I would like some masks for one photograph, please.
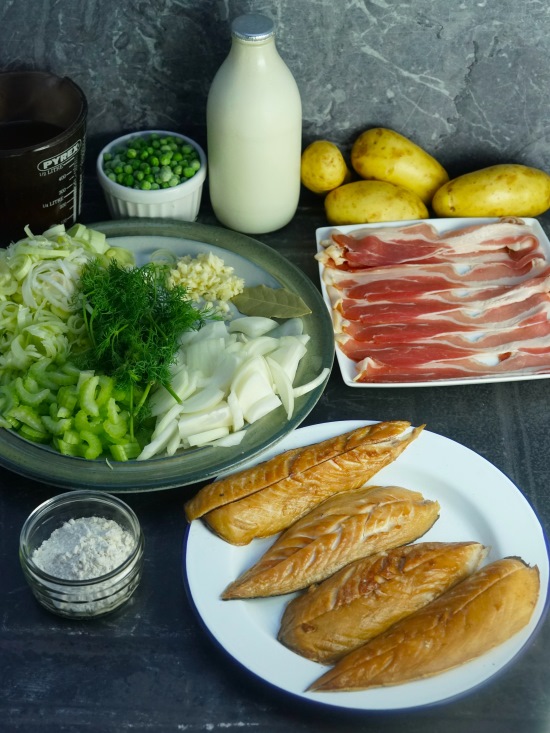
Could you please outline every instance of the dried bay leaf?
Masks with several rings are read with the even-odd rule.
[[[259,316],[271,318],[290,318],[304,316],[311,313],[310,309],[300,296],[284,288],[271,288],[263,285],[252,287],[245,287],[243,292],[233,297],[231,301],[244,316]]]

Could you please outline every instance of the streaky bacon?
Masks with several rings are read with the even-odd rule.
[[[481,330],[478,318],[472,317],[460,312],[453,312],[443,317],[414,321],[409,323],[377,324],[343,321],[335,326],[336,339],[344,352],[351,351],[351,345],[346,348],[345,344],[351,341],[377,345],[392,345],[397,348],[403,344],[450,334],[462,334],[467,340],[479,339],[484,335],[497,332],[509,333],[516,329],[550,321],[550,296],[545,293],[533,295],[525,301],[521,310],[516,308],[514,313],[509,308],[500,311],[501,319],[493,318],[489,323],[483,323]]]
[[[428,265],[406,265],[391,267],[384,267],[352,272],[326,268],[323,272],[323,281],[328,290],[333,291],[333,298],[338,299],[338,290],[342,297],[353,299],[363,299],[370,302],[388,299],[409,299],[437,292],[450,291],[464,292],[465,287],[469,291],[475,289],[508,288],[536,276],[544,276],[550,274],[550,267],[540,251],[527,256],[525,260],[482,263],[470,263],[468,267],[459,271],[454,266],[446,264]]]
[[[330,244],[317,258],[324,263],[323,281],[332,303],[335,335],[339,349],[357,364],[357,383],[375,383],[420,382],[505,375],[520,376],[550,374],[550,264],[532,228],[520,220],[502,220],[496,223],[467,226],[442,236],[428,223],[364,230],[350,235],[332,231]]]
[[[398,348],[395,344],[376,344],[351,340],[342,344],[342,350],[355,361],[360,362],[369,357],[389,367],[416,369],[430,363],[455,360],[478,356],[496,363],[501,360],[503,354],[525,351],[536,353],[540,348],[547,353],[550,348],[550,321],[546,320],[529,325],[525,325],[513,332],[495,331],[483,336],[475,341],[468,340],[463,334],[446,334],[437,340],[430,339],[401,344]]]
[[[450,380],[457,379],[464,380],[485,377],[505,377],[509,376],[524,377],[543,375],[550,373],[548,351],[532,353],[527,351],[520,351],[515,353],[503,353],[500,357],[500,361],[496,364],[486,363],[475,357],[466,357],[449,362],[442,361],[422,365],[416,369],[411,368],[389,367],[384,364],[380,364],[374,359],[368,357],[357,365],[358,375],[354,380],[358,383],[388,383],[435,382],[439,380]]]
[[[505,252],[511,260],[521,257],[524,253],[537,249],[539,245],[537,237],[524,223],[500,222],[496,224],[477,225],[440,235],[432,225],[425,223],[400,227],[382,227],[378,229],[362,230],[347,234],[335,230],[330,236],[330,243],[316,256],[324,265],[341,266],[353,269],[410,263],[431,263],[460,262],[468,259],[473,254]]]
[[[364,301],[344,300],[335,306],[345,320],[354,321],[359,323],[372,322],[380,324],[407,323],[420,317],[427,319],[434,318],[440,314],[455,311],[462,313],[468,323],[476,318],[479,328],[484,328],[487,323],[493,320],[503,320],[513,317],[517,312],[525,307],[525,302],[535,295],[541,295],[545,297],[550,290],[550,276],[527,280],[519,286],[498,290],[496,295],[490,291],[474,292],[474,297],[460,299],[450,298],[448,302],[442,293],[439,297],[420,298],[414,303],[395,302],[386,302],[366,303]]]

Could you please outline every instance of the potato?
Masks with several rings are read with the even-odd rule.
[[[325,211],[328,222],[335,225],[368,223],[373,222],[398,221],[414,219],[424,219],[428,217],[428,210],[420,198],[411,191],[387,182],[362,180],[345,184],[328,193],[325,199]]]
[[[546,211],[550,206],[550,176],[542,170],[518,164],[499,164],[465,174],[445,183],[435,194],[431,206],[438,217],[498,217],[502,216],[535,217]]]
[[[314,193],[323,194],[339,186],[350,179],[351,175],[340,149],[333,143],[326,140],[317,140],[306,147],[301,156],[301,181],[304,186]]]
[[[410,190],[417,194],[425,204],[429,204],[436,190],[449,180],[447,172],[436,160],[420,147],[399,133],[387,128],[372,128],[362,133],[354,142],[351,153],[351,165],[362,178],[386,181]]]

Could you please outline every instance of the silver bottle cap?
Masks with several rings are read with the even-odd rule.
[[[237,17],[232,23],[231,28],[233,37],[250,42],[256,42],[265,41],[274,34],[274,24],[272,20],[266,16],[259,14],[248,14]]]

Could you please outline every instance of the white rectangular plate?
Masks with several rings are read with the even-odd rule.
[[[357,375],[356,364],[343,353],[337,343],[336,348],[336,355],[343,380],[347,386],[361,388],[384,387],[422,387],[460,385],[476,383],[487,383],[521,381],[550,378],[550,374],[527,375],[517,374],[488,376],[459,379],[448,379],[420,382],[416,381],[404,382],[382,382],[360,383],[353,381]],[[361,230],[376,229],[388,227],[413,225],[421,223],[431,224],[439,233],[452,231],[467,226],[496,222],[499,218],[450,218],[446,219],[431,219],[397,222],[322,227],[316,230],[317,253],[325,250],[321,243],[329,237],[331,232],[336,230],[345,233]],[[538,238],[542,249],[550,263],[550,242],[537,219],[523,217],[523,221],[530,226]],[[319,262],[319,269],[322,295],[331,313],[332,307],[323,279],[324,266]]]

